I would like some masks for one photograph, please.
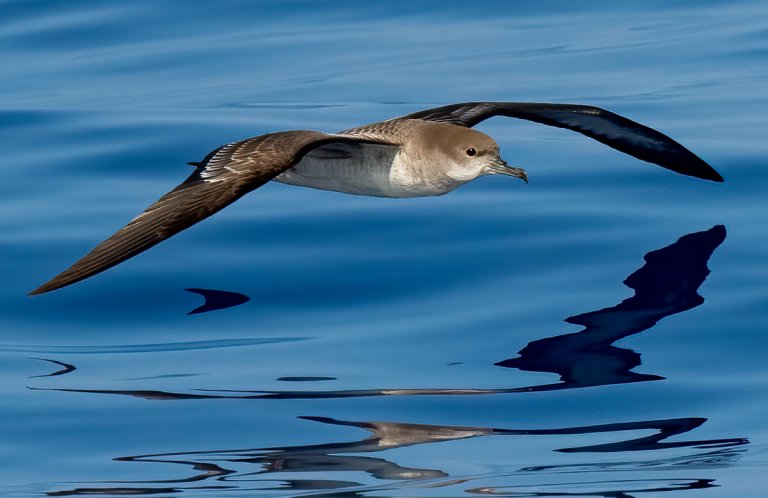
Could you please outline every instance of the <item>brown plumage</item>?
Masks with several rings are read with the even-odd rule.
[[[477,102],[450,105],[331,134],[314,131],[290,131],[268,134],[225,145],[211,152],[185,181],[163,196],[125,226],[63,272],[29,294],[41,294],[72,284],[101,272],[138,254],[215,213],[249,192],[274,179],[285,183],[356,194],[391,197],[442,195],[475,178],[488,174],[506,174],[528,180],[524,170],[510,167],[500,158],[498,146],[492,138],[469,128],[493,116],[515,117],[579,132],[622,152],[682,174],[719,182],[723,179],[713,168],[677,142],[655,130],[600,108],[580,105],[496,102]]]

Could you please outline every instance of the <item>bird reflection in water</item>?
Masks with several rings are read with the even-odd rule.
[[[31,358],[38,360],[48,362],[52,364],[60,366],[61,368],[51,373],[39,375],[31,376],[28,378],[34,378],[53,377],[67,374],[72,372],[76,370],[75,366],[61,361],[43,358]]]
[[[537,491],[541,486],[531,485],[527,486],[483,487],[465,490],[467,493],[497,496],[532,497],[593,497],[616,498],[631,498],[640,494],[711,488],[716,486],[710,479],[684,479],[680,480],[666,479],[664,480],[628,480],[606,481],[598,483],[587,483],[589,486],[579,482],[561,483],[556,486],[552,486],[553,490],[549,491]],[[571,487],[578,487],[579,489],[592,488],[591,490],[576,492],[563,491]]]
[[[205,302],[187,313],[189,315],[199,314],[229,308],[243,304],[251,300],[248,296],[236,292],[210,289],[192,288],[187,288],[186,291],[204,296]]]
[[[529,371],[558,373],[562,382],[556,384],[529,387],[534,391],[615,384],[664,379],[660,376],[635,373],[630,371],[641,364],[640,355],[634,351],[614,346],[613,342],[649,329],[661,319],[699,306],[705,301],[697,292],[709,273],[707,262],[713,252],[726,238],[726,229],[719,225],[705,231],[686,235],[670,246],[645,254],[645,265],[625,279],[624,284],[635,291],[635,295],[615,306],[570,317],[564,321],[586,327],[583,331],[532,341],[519,352],[519,357],[498,362],[499,366]]]
[[[521,429],[447,426],[366,421],[345,421],[322,417],[302,417],[315,422],[356,427],[370,431],[370,437],[352,442],[249,449],[172,453],[122,457],[117,460],[186,465],[197,472],[183,479],[142,482],[140,488],[108,488],[124,490],[122,494],[155,494],[158,488],[149,485],[189,485],[198,481],[217,482],[211,489],[233,487],[251,490],[338,490],[332,496],[365,496],[367,486],[357,482],[316,478],[318,473],[361,472],[379,480],[425,480],[437,486],[488,480],[491,476],[452,480],[442,470],[406,467],[368,454],[406,446],[486,436],[580,435],[645,430],[654,430],[652,435],[613,442],[558,449],[562,453],[605,453],[646,451],[686,447],[700,449],[694,454],[637,463],[627,459],[608,462],[520,468],[519,474],[559,472],[587,473],[597,470],[637,470],[639,466],[658,469],[703,468],[729,464],[749,441],[739,438],[679,441],[669,442],[668,438],[691,431],[704,423],[706,418],[683,418],[629,422],[549,429]],[[583,331],[533,341],[520,351],[518,357],[498,362],[498,366],[529,371],[557,373],[561,378],[559,383],[504,389],[384,389],[325,391],[219,391],[207,393],[179,393],[159,391],[62,389],[56,390],[126,395],[159,400],[201,399],[312,399],[394,395],[457,395],[534,392],[662,379],[658,376],[632,372],[640,363],[640,355],[634,351],[613,346],[614,341],[650,329],[662,318],[694,308],[704,301],[697,291],[709,273],[707,261],[726,236],[725,227],[715,226],[709,230],[686,235],[670,246],[645,255],[646,264],[627,278],[625,282],[636,294],[615,306],[570,317],[565,321],[584,326]],[[627,497],[642,493],[714,487],[712,480],[695,478],[604,481],[591,484],[593,489],[571,493],[552,483],[530,487],[474,485],[465,489],[467,493],[524,496],[584,496]],[[98,493],[98,488],[79,488],[48,493],[57,496]],[[312,473],[312,479],[296,479],[294,473]],[[233,470],[244,466],[258,465],[258,469]]]
[[[707,262],[714,251],[726,238],[725,227],[718,225],[708,230],[685,235],[673,244],[645,255],[646,264],[626,278],[624,283],[635,291],[635,295],[612,307],[585,313],[567,318],[566,322],[585,326],[583,331],[533,341],[520,351],[518,357],[497,362],[498,366],[536,372],[550,372],[560,375],[560,382],[551,384],[497,389],[469,388],[369,389],[313,391],[285,390],[280,391],[200,390],[194,393],[183,393],[149,390],[115,390],[55,389],[61,391],[68,391],[126,395],[150,399],[203,399],[220,398],[257,399],[311,399],[417,395],[479,395],[547,391],[655,380],[664,378],[656,375],[635,373],[631,370],[641,364],[640,354],[632,350],[617,347],[612,344],[620,339],[651,329],[661,319],[699,306],[705,301],[697,292],[709,273]]]
[[[371,432],[368,438],[349,442],[247,449],[212,450],[197,452],[169,453],[120,457],[117,461],[173,464],[187,466],[197,472],[187,478],[142,482],[143,488],[123,488],[126,495],[141,489],[156,492],[148,484],[176,485],[176,489],[184,489],[180,484],[214,480],[221,486],[206,486],[205,489],[226,489],[229,483],[240,490],[317,490],[346,489],[357,495],[365,485],[359,482],[328,479],[297,479],[294,474],[361,472],[379,480],[417,480],[429,482],[433,486],[463,484],[489,479],[494,476],[449,479],[447,473],[437,469],[405,467],[386,459],[359,455],[379,452],[408,446],[486,436],[504,436],[571,435],[646,430],[657,431],[653,435],[612,443],[562,449],[556,451],[573,453],[598,452],[605,453],[689,447],[706,448],[705,454],[637,463],[622,461],[592,464],[601,469],[641,468],[673,469],[691,465],[686,459],[696,462],[700,471],[702,458],[711,466],[724,465],[737,454],[736,447],[746,444],[746,440],[740,438],[662,442],[667,438],[685,433],[703,424],[706,419],[686,418],[596,425],[555,429],[511,429],[383,422],[353,422],[324,417],[299,417],[303,419],[326,424],[356,427]],[[668,488],[661,485],[670,479],[648,479],[620,482],[633,490],[642,482],[647,489],[666,490],[694,489],[712,481],[704,479],[677,479]],[[516,471],[521,474],[548,473],[565,470],[559,467],[524,467]],[[79,488],[48,493],[53,496],[97,493],[99,488]],[[500,489],[484,486],[467,489],[470,493],[491,494],[507,494]],[[239,468],[257,464],[258,471],[237,471],[227,467]],[[625,489],[622,494],[584,494],[579,496],[630,496]],[[580,465],[579,469],[567,469],[572,472],[589,472],[589,465]],[[515,494],[515,496],[554,496],[546,492],[542,494]],[[617,486],[619,481],[606,481],[599,484]]]

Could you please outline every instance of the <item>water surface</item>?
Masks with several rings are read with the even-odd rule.
[[[647,496],[764,496],[767,452],[765,338],[768,286],[766,208],[768,8],[762,2],[625,3],[605,2],[387,2],[382,4],[290,2],[76,2],[0,2],[0,48],[6,76],[0,80],[0,133],[4,139],[4,180],[0,186],[0,271],[0,361],[3,365],[0,452],[3,495],[314,496]],[[188,165],[223,143],[280,129],[338,130],[453,102],[477,100],[577,102],[603,106],[667,133],[711,163],[727,180],[721,185],[676,175],[564,130],[497,117],[479,126],[499,141],[505,159],[528,170],[531,184],[490,176],[437,199],[375,199],[270,184],[204,222],[108,272],[60,291],[32,298],[25,293],[56,274],[188,175]]]

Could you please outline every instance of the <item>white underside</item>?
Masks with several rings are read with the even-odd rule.
[[[400,147],[396,146],[368,144],[328,144],[311,151],[296,165],[278,176],[273,180],[287,184],[360,195],[397,198],[441,195],[455,189],[460,184],[441,180],[428,181],[414,171],[414,162],[404,157]]]

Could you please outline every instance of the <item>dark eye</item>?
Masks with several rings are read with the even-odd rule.
[[[476,155],[476,151],[475,148],[469,148],[466,150],[466,154],[469,156],[473,156]]]

